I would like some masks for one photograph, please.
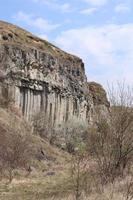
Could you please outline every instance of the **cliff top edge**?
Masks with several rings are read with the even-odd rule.
[[[71,60],[75,59],[81,61],[83,60],[77,56],[70,54],[62,50],[44,39],[40,38],[37,36],[16,25],[3,21],[0,20],[0,44],[18,45],[21,46],[26,49],[27,48],[35,48],[41,51],[45,51],[45,52],[50,54],[53,56]]]

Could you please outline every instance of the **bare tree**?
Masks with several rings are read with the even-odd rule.
[[[6,108],[10,107],[10,104],[11,106],[14,102],[14,100],[10,92],[9,93],[9,89],[7,84],[2,83],[2,85],[0,89],[0,94],[1,92],[0,97],[0,106],[4,108]]]
[[[102,179],[102,183],[106,183],[109,181],[114,181],[115,177],[123,175],[125,171],[130,168],[133,161],[133,96],[132,89],[128,87],[123,83],[122,84],[118,83],[116,90],[112,85],[112,88],[109,88],[109,96],[112,107],[111,106],[111,111],[108,117],[108,119],[104,119],[99,117],[99,121],[95,127],[94,126],[89,130],[88,139],[88,148],[91,153],[94,157],[98,166],[98,171]]]
[[[71,165],[71,176],[73,184],[73,188],[74,196],[75,200],[79,200],[82,199],[82,195],[87,189],[88,191],[88,186],[87,182],[88,182],[87,176],[88,170],[88,156],[84,147],[82,147],[82,144],[75,152],[72,156]]]
[[[31,152],[31,138],[30,133],[27,128],[27,132],[21,123],[19,124],[18,122],[17,126],[22,125],[22,126],[18,127],[18,128],[11,126],[11,124],[8,126],[6,126],[0,123],[0,164],[2,168],[3,169],[9,172],[9,182],[11,182],[13,178],[13,173],[14,169],[21,168],[25,168],[25,170],[28,164],[29,164]]]
[[[126,185],[124,195],[123,193],[123,198],[124,196],[125,200],[133,200],[133,173],[131,178],[129,178],[129,180]]]
[[[117,91],[114,90],[112,85],[112,89],[109,89],[109,93],[110,101],[112,105],[111,116],[111,131],[115,138],[115,145],[117,152],[115,160],[116,160],[115,165],[116,169],[118,169],[122,174],[123,172],[123,171],[129,163],[133,161],[132,159],[133,155],[133,88],[128,86],[123,82],[124,83],[119,83],[118,81],[117,86]]]
[[[43,138],[48,140],[51,144],[55,142],[54,141],[56,138],[56,136],[54,128],[49,119],[46,113],[42,112],[40,112],[36,113],[33,117],[33,127],[34,131],[33,129],[34,134],[38,134],[39,135]]]

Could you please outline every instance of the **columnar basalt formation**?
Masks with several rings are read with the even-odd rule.
[[[0,83],[1,93],[3,93],[3,88],[7,87],[8,93],[15,101],[15,104],[22,109],[22,111],[25,117],[30,120],[35,114],[41,111],[45,112],[52,124],[59,124],[63,122],[61,121],[66,121],[74,116],[82,120],[87,121],[91,121],[93,117],[93,113],[95,106],[94,95],[90,91],[87,81],[85,73],[84,64],[81,59],[75,56],[69,54],[63,51],[51,44],[46,41],[41,39],[22,29],[18,27],[5,22],[0,21]],[[108,107],[106,98],[106,100],[100,103],[107,107]]]

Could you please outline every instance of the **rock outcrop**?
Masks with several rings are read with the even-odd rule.
[[[21,108],[25,117],[29,120],[37,113],[41,111],[45,112],[52,124],[59,124],[75,116],[85,121],[92,121],[95,108],[98,104],[102,105],[107,109],[109,105],[107,100],[105,91],[101,87],[91,83],[88,85],[83,62],[80,58],[69,54],[63,51],[51,44],[14,25],[0,21],[0,81],[1,93],[3,93],[3,88],[6,88],[9,96],[14,99],[16,105]]]
[[[95,82],[89,82],[88,85],[89,93],[91,94],[93,101],[94,108],[93,111],[93,122],[95,122],[99,121],[99,118],[102,118],[107,119],[109,117],[110,109],[110,104],[107,98],[107,96],[106,92],[101,85]]]

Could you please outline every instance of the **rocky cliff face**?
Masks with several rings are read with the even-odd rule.
[[[45,112],[52,124],[59,124],[63,122],[61,121],[66,121],[74,116],[81,119],[85,121],[91,121],[93,117],[93,113],[97,104],[102,104],[106,108],[108,107],[106,95],[105,93],[104,96],[103,101],[96,100],[95,95],[95,87],[88,86],[87,80],[85,74],[84,64],[81,59],[75,56],[68,54],[51,44],[46,41],[41,39],[22,29],[13,25],[0,21],[0,81],[1,93],[3,93],[3,87],[7,89],[8,94],[15,100],[15,104],[22,109],[22,111],[26,118],[30,120],[35,114],[41,111]],[[103,91],[105,90],[99,88]]]
[[[99,118],[104,118],[105,120],[108,116],[109,118],[110,108],[110,104],[107,98],[106,92],[105,91],[101,85],[95,82],[90,82],[86,85],[88,85],[89,92],[91,95],[94,107],[93,112],[93,122],[95,122],[99,121]]]

